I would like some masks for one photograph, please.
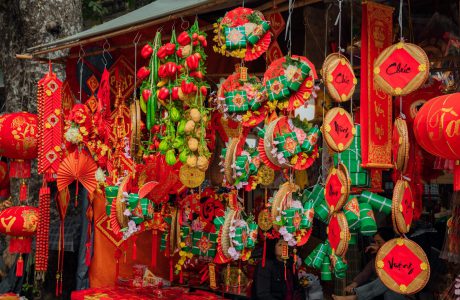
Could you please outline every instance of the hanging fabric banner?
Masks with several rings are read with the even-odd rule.
[[[379,54],[386,48],[392,44],[392,20],[393,8],[376,3],[363,1],[362,26],[361,71],[361,100],[360,115],[362,135],[361,138],[363,167],[372,168],[392,168],[391,157],[392,109],[392,97],[381,90],[377,90],[374,85],[373,68],[374,61]]]

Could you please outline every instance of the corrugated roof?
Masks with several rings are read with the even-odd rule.
[[[71,36],[48,43],[32,47],[26,50],[29,54],[43,49],[87,39],[97,36],[145,23],[173,14],[190,10],[205,4],[216,3],[220,1],[202,0],[157,0],[145,6],[124,15]]]

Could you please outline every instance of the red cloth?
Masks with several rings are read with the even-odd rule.
[[[362,59],[361,78],[361,104],[360,108],[361,132],[362,159],[364,167],[375,168],[392,168],[391,157],[392,108],[392,97],[386,94],[382,91],[378,91],[374,88],[373,73],[373,65],[376,58],[383,50],[392,44],[392,20],[393,8],[372,2],[363,3],[362,18],[362,42],[361,55]]]

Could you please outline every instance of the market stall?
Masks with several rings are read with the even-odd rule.
[[[368,1],[362,4],[336,1],[334,15],[323,2],[316,7],[326,7],[324,56],[320,62],[309,58],[307,34],[300,36],[298,18],[304,7],[321,1],[247,1],[238,6],[232,1],[189,0],[178,3],[158,0],[136,11],[64,39],[29,49],[17,57],[49,62],[49,70],[37,84],[37,112],[0,115],[0,148],[9,161],[9,176],[21,180],[20,189],[12,192],[22,203],[0,211],[1,232],[11,236],[10,251],[17,254],[16,277],[48,282],[57,296],[73,289],[71,299],[210,299],[261,296],[256,275],[273,266],[272,241],[281,240],[280,266],[286,283],[294,276],[304,294],[325,295],[344,293],[340,286],[351,282],[362,264],[355,260],[365,240],[376,236],[383,223],[392,227],[394,235],[376,253],[374,270],[387,291],[409,296],[425,289],[432,273],[429,256],[412,238],[414,224],[427,211],[423,201],[424,185],[433,174],[423,174],[422,169],[434,169],[433,157],[453,170],[453,191],[460,190],[457,97],[446,85],[447,79],[435,77],[427,48],[410,42],[402,27],[407,15],[399,11],[399,34],[393,34],[394,7]],[[76,286],[67,285],[66,278],[74,276],[66,262],[69,234],[68,211],[78,207],[78,261]],[[449,260],[458,262],[458,204],[449,223],[445,254]],[[36,159],[43,185],[40,191],[28,191],[27,181],[31,174],[30,161]],[[50,255],[50,234],[56,220],[57,257]],[[65,64],[66,78],[60,78],[52,71],[55,64]],[[48,53],[70,48],[66,57],[47,59]],[[38,193],[38,207],[27,206],[28,193]],[[353,12],[360,10],[361,33],[357,32]],[[53,220],[49,209],[55,205],[59,215]],[[360,36],[360,47],[354,46],[355,36]],[[327,27],[333,28],[337,38],[331,36]]]

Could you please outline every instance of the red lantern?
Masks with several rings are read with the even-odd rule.
[[[37,158],[37,115],[26,112],[16,112],[0,116],[0,155],[12,159],[10,162],[10,177],[23,179],[20,190],[19,197],[21,201],[27,200],[27,186],[24,179],[30,177],[31,169],[31,160]]]
[[[414,121],[414,132],[417,141],[425,150],[434,155],[448,159],[456,160],[454,171],[454,190],[460,190],[460,168],[459,164],[460,154],[459,145],[460,147],[460,93],[455,93],[437,97],[427,102],[418,112]]]
[[[37,208],[28,206],[14,206],[6,209],[0,212],[0,232],[4,234],[12,236],[9,246],[9,251],[12,253],[30,253],[32,240],[31,237],[35,234],[37,227],[39,214]],[[21,255],[17,262],[16,276],[20,277],[23,273],[23,261]]]

